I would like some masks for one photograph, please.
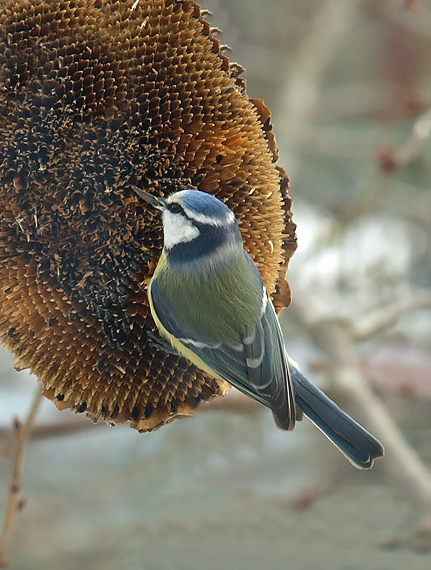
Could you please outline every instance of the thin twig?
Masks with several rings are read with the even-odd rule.
[[[14,421],[14,452],[12,460],[12,466],[8,494],[6,512],[2,532],[0,536],[0,568],[8,567],[9,561],[6,556],[6,552],[11,540],[15,526],[16,521],[19,513],[25,505],[25,500],[21,494],[24,463],[26,448],[27,443],[33,428],[40,404],[42,400],[42,390],[38,384],[38,389],[34,396],[26,421],[22,424],[17,417]]]
[[[224,398],[217,398],[209,402],[200,404],[199,413],[202,411],[226,411],[246,414],[260,408],[259,404],[254,400],[240,392],[233,387]]]
[[[43,439],[53,437],[69,436],[79,432],[91,429],[107,427],[104,422],[92,423],[86,416],[76,416],[64,421],[47,423],[40,424],[34,427],[30,435],[30,439]],[[202,411],[235,411],[239,413],[247,413],[256,409],[258,403],[233,389],[223,398],[218,398],[209,402],[203,402],[199,409],[199,413]],[[9,440],[13,439],[15,429],[3,426],[0,426],[0,442],[5,440],[5,451],[0,450],[0,456],[10,453]]]
[[[348,210],[338,215],[338,225],[335,235],[339,235],[356,220],[365,215],[375,211],[386,197],[391,197],[390,202],[394,202],[392,194],[394,185],[399,182],[396,176],[400,169],[420,156],[424,145],[431,135],[431,108],[414,121],[410,134],[406,141],[397,148],[389,147],[381,148],[377,153],[376,160],[377,166],[368,176],[364,176],[358,183],[354,193],[358,198]],[[334,235],[328,236],[333,239]]]
[[[351,330],[355,341],[362,342],[381,334],[390,328],[394,326],[403,315],[414,310],[431,306],[431,291],[425,291],[408,300],[405,300],[382,309],[356,323],[352,323]]]
[[[384,404],[374,394],[360,368],[354,339],[347,323],[329,322],[319,323],[312,331],[313,340],[325,353],[329,362],[329,377],[332,387],[340,398],[348,402],[350,407],[371,432],[381,440],[385,448],[385,459],[378,464],[386,470],[402,490],[404,496],[413,506],[412,515],[406,529],[389,543],[393,546],[408,542],[412,544],[418,543],[420,548],[428,549],[431,545],[431,472],[404,436]]]
[[[339,2],[339,0],[325,0],[316,4],[316,9],[307,27],[307,31],[296,50],[291,65],[286,67],[286,72],[281,89],[282,99],[279,106],[278,132],[284,136],[286,147],[286,167],[291,179],[295,179],[298,166],[298,149],[304,128],[317,111],[319,104],[319,91],[322,80],[329,65],[333,59],[343,35],[354,25],[354,21],[363,1],[353,2]]]
[[[338,232],[340,232],[360,217],[375,211],[383,200],[392,195],[393,187],[398,180],[396,176],[401,168],[406,166],[421,155],[424,145],[431,133],[431,108],[414,120],[411,131],[407,139],[398,147],[384,147],[378,151],[376,157],[377,167],[369,176],[362,179],[354,194],[358,196],[357,201],[343,214],[339,216],[338,221],[339,225]]]
[[[431,136],[431,109],[429,109],[416,119],[413,125],[411,133],[408,139],[402,145],[397,148],[386,148],[381,150],[378,154],[378,162],[381,169],[385,174],[392,175],[396,173],[398,169],[408,164],[419,156],[425,142]]]
[[[41,439],[66,435],[66,436],[71,434],[85,430],[107,425],[103,423],[93,424],[87,417],[78,416],[69,420],[40,424],[34,427],[30,436],[31,439]],[[13,434],[13,429],[0,426],[0,440],[8,440]]]
[[[311,335],[315,343],[326,355],[328,363],[328,378],[332,389],[337,393],[338,399],[345,402],[348,408],[354,411],[355,416],[383,443],[386,453],[384,459],[378,463],[396,480],[404,495],[414,508],[412,519],[407,524],[407,528],[390,542],[391,547],[408,542],[412,544],[417,543],[421,549],[431,548],[431,472],[408,442],[384,405],[372,391],[367,380],[361,370],[355,344],[355,339],[350,322],[327,317],[313,309],[313,301],[303,295],[297,297],[295,306],[298,317]]]

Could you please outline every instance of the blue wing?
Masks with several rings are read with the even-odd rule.
[[[294,394],[285,355],[284,343],[276,314],[259,274],[259,283],[262,283],[262,311],[260,319],[244,336],[239,335],[237,344],[215,343],[202,337],[196,338],[193,328],[193,322],[184,323],[175,309],[174,303],[165,295],[156,278],[152,280],[151,291],[153,306],[158,318],[165,329],[198,357],[214,372],[241,391],[271,409],[277,424],[281,429],[289,430],[294,428],[296,414],[295,409]],[[253,271],[259,272],[250,259]]]

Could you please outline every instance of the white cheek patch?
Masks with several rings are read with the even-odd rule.
[[[200,235],[199,229],[195,226],[181,214],[174,214],[168,210],[164,210],[163,213],[164,241],[164,245],[166,249],[170,249],[176,245],[183,243],[189,242],[196,238]]]

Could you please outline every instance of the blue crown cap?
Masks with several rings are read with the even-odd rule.
[[[215,218],[226,218],[226,215],[231,211],[221,200],[210,194],[196,190],[190,189],[185,191],[181,198],[186,208],[195,213]]]

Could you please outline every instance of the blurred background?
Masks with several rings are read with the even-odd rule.
[[[389,455],[370,472],[356,472],[314,427],[304,421],[291,435],[277,431],[269,412],[246,402],[232,391],[223,405],[206,405],[195,417],[170,424],[158,432],[140,435],[126,426],[108,428],[66,411],[59,413],[50,402],[44,402],[27,456],[23,490],[28,502],[20,515],[9,553],[12,570],[293,570],[421,570],[430,568],[431,528],[423,525],[431,500],[431,238],[431,1],[421,0],[206,0],[202,6],[212,11],[211,24],[224,30],[220,40],[232,47],[230,58],[244,66],[249,97],[263,98],[272,111],[281,164],[289,172],[299,244],[288,274],[295,302],[281,317],[289,352],[305,372],[368,427],[385,431],[367,407],[367,396],[384,403],[402,433],[388,431]],[[10,465],[10,425],[15,414],[24,419],[36,388],[36,378],[13,370],[12,357],[0,349],[0,517],[4,516]],[[358,405],[339,380],[345,354],[360,384]],[[411,539],[398,550],[387,546],[403,530],[412,531]]]

